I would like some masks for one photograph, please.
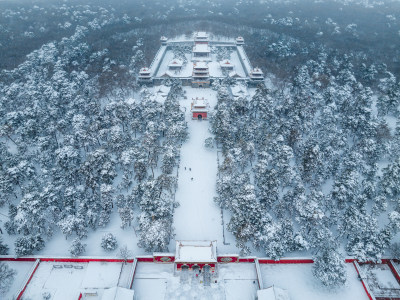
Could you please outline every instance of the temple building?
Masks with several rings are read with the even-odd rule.
[[[264,80],[264,75],[260,68],[253,68],[245,50],[243,37],[221,39],[217,36],[210,37],[208,33],[202,31],[193,33],[192,39],[183,38],[179,36],[172,38],[161,36],[160,41],[161,45],[149,67],[143,68],[139,71],[138,78],[138,83],[142,85],[155,86],[162,85],[166,79],[177,79],[185,86],[208,88],[213,84],[220,82],[228,77],[233,82],[244,83],[254,87]],[[223,61],[219,56],[220,50],[225,53],[230,53]],[[178,57],[176,51],[177,47],[182,50]]]
[[[250,79],[254,82],[262,82],[264,79],[264,75],[261,69],[259,68],[254,68],[250,73]]]
[[[183,62],[181,60],[177,59],[173,59],[168,65],[168,69],[172,71],[177,70],[181,70],[182,66],[183,66]]]
[[[164,37],[166,36],[161,36],[160,41],[162,46],[163,45],[167,45],[168,38]]]
[[[209,69],[208,65],[205,62],[201,61],[193,64],[192,83],[192,87],[210,87]]]
[[[195,35],[194,40],[196,45],[197,44],[208,44],[209,42],[209,38],[207,33],[205,32],[197,32]]]
[[[195,45],[193,48],[193,54],[192,59],[195,60],[208,60],[210,57],[210,52],[211,52],[210,48],[208,44],[195,44]]]
[[[244,41],[243,37],[240,36],[236,38],[236,45],[244,45]]]
[[[152,77],[151,74],[150,69],[145,67],[145,68],[140,69],[138,78],[139,80],[139,82],[144,83],[151,82]]]
[[[200,98],[195,98],[197,99],[192,99],[191,107],[192,119],[195,120],[195,119],[200,120],[206,120],[207,118],[208,113],[209,109],[209,105],[207,101],[203,98],[199,99]]]
[[[211,273],[215,272],[217,262],[216,245],[216,241],[176,241],[176,246],[175,261],[176,271],[192,271],[201,270],[205,272]]]
[[[222,70],[225,71],[225,70],[228,71],[232,71],[234,67],[234,64],[229,60],[222,60],[224,61],[220,61],[219,64]]]

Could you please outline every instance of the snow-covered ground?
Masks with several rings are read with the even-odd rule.
[[[209,131],[209,122],[204,120],[200,121],[191,119],[190,108],[192,98],[204,98],[208,100],[210,107],[214,107],[216,103],[216,92],[210,89],[199,89],[185,88],[187,99],[181,100],[180,104],[186,111],[186,119],[190,132],[188,141],[182,145],[181,152],[181,159],[179,171],[178,188],[176,194],[176,200],[180,205],[176,210],[174,216],[174,225],[176,236],[176,240],[217,240],[220,244],[222,240],[221,212],[219,208],[214,202],[217,171],[217,151],[204,148],[204,140],[212,135]]]
[[[273,285],[288,290],[291,300],[322,300],[320,299],[329,300],[356,300],[367,300],[369,299],[364,290],[353,264],[347,263],[346,268],[348,277],[345,286],[337,290],[329,290],[323,287],[321,283],[312,274],[312,264],[287,264],[283,265],[271,264],[261,264],[260,267],[262,275],[264,288],[267,288]]]
[[[80,293],[91,293],[99,296],[92,299],[99,299],[104,291],[106,289],[118,286],[125,287],[127,275],[129,273],[131,264],[124,265],[123,263],[113,262],[66,263],[47,262],[41,262],[26,290],[24,293],[24,299],[42,299],[44,293],[50,293],[52,300],[63,300],[78,299]]]
[[[218,273],[212,279],[212,283],[210,287],[205,287],[202,283],[202,276],[195,276],[195,272],[189,271],[188,280],[183,283],[180,282],[180,273],[179,272],[174,275],[174,264],[143,263],[138,263],[135,276],[133,287],[135,291],[135,299],[142,300],[163,299],[196,300],[218,300],[222,299],[231,300],[254,300],[258,286],[254,263],[227,264],[218,266]]]
[[[15,296],[19,291],[26,281],[35,262],[8,261],[10,262],[5,262],[10,268],[15,270],[16,272],[16,276],[15,274],[14,280],[8,292],[4,294],[0,295],[0,299],[9,300],[15,299]]]
[[[359,266],[363,273],[364,271],[364,276],[371,290],[376,297],[388,297],[386,298],[395,297],[400,297],[400,286],[389,267],[387,264],[363,264]]]

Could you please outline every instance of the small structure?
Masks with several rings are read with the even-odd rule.
[[[208,59],[210,56],[210,48],[208,44],[196,44],[193,48],[193,59]]]
[[[120,287],[114,287],[104,290],[101,300],[133,300],[134,298],[134,291],[132,290]]]
[[[228,71],[232,71],[234,67],[234,64],[229,60],[224,60],[219,62],[220,66],[223,71],[225,70]]]
[[[259,68],[254,68],[250,73],[250,79],[254,82],[260,82],[264,80],[264,76],[262,70]]]
[[[138,76],[139,82],[144,83],[151,83],[152,81],[152,79],[150,69],[145,67],[145,68],[140,69],[139,74],[139,78]]]
[[[192,80],[192,87],[208,87],[210,86],[209,73],[209,69],[208,65],[204,62],[200,61],[201,62],[194,63],[193,67]]]
[[[260,300],[291,300],[287,291],[283,289],[275,287],[275,286],[268,287],[270,288],[259,290],[257,292],[257,299]]]
[[[238,45],[244,45],[244,41],[243,37],[240,36],[236,38],[236,45],[240,46]]]
[[[244,85],[238,84],[232,87],[231,88],[232,94],[235,99],[242,98],[246,98],[248,95],[247,89]]]
[[[168,69],[172,71],[173,70],[181,70],[182,66],[183,66],[183,62],[181,60],[177,59],[173,59],[168,65]]]
[[[197,99],[192,99],[191,108],[192,115],[192,119],[204,120],[207,119],[207,115],[209,110],[209,105],[207,101],[203,98],[199,99],[200,98],[195,98]]]
[[[164,36],[161,36],[160,41],[162,46],[163,45],[167,45],[168,38]]]
[[[197,32],[195,35],[194,42],[195,40],[195,44],[208,44],[209,40],[208,34],[205,32]]]
[[[193,271],[197,269],[205,272],[214,273],[217,262],[216,247],[216,241],[176,241],[176,248],[175,259],[176,271]]]
[[[232,71],[228,73],[229,77],[234,78],[241,78],[241,77],[237,72],[233,71]]]

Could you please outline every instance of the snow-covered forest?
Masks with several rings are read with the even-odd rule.
[[[210,134],[222,155],[219,162],[215,203],[230,215],[226,229],[234,235],[237,247],[244,256],[260,250],[266,257],[275,259],[288,255],[309,255],[316,259],[314,274],[323,281],[327,271],[336,275],[335,283],[344,283],[344,257],[353,256],[361,261],[378,261],[386,255],[399,255],[400,197],[400,2],[395,0],[379,1],[358,0],[288,1],[271,0],[257,1],[168,0],[164,1],[57,1],[0,1],[0,255],[14,253],[19,256],[39,253],[56,234],[63,234],[70,244],[70,254],[75,256],[85,254],[86,238],[100,228],[106,230],[113,210],[119,213],[121,229],[131,229],[138,238],[138,246],[146,252],[166,251],[174,237],[173,218],[179,204],[175,199],[181,147],[190,135],[179,99],[185,96],[179,80],[166,80],[163,85],[168,89],[162,102],[154,92],[140,85],[137,80],[139,69],[150,65],[159,47],[161,34],[171,37],[190,36],[197,30],[209,31],[214,37],[244,37],[246,52],[253,65],[262,68],[267,79],[248,97],[232,97],[230,90],[235,80],[224,80],[214,84],[218,99],[210,120]],[[125,243],[106,233],[98,246],[110,251]]]

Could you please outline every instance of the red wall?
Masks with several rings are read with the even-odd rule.
[[[259,263],[262,264],[308,264],[313,263],[313,260],[311,259],[291,259],[275,260],[263,259],[259,259]]]
[[[234,255],[230,256],[219,256],[217,257],[217,261],[220,263],[234,263],[239,262],[239,257],[237,256],[233,256]]]
[[[181,263],[177,263],[176,268],[177,266],[177,271],[181,271],[182,267],[186,265],[187,266],[189,267],[189,271],[190,269],[191,271],[194,266],[198,266],[202,270],[205,265],[209,265],[211,268],[211,272],[214,272],[215,270],[215,265],[214,263],[206,264],[196,264],[192,263],[192,264],[187,263],[189,264]]]
[[[198,116],[201,115],[202,117],[202,119],[207,119],[207,112],[200,112],[202,113],[198,112],[193,112],[193,117],[194,119],[198,119]]]
[[[154,256],[154,262],[165,263],[173,263],[175,261],[175,257],[173,256]]]

